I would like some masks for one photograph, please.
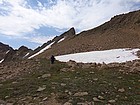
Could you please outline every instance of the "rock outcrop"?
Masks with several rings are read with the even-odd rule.
[[[11,61],[20,60],[27,58],[30,52],[31,54],[32,50],[27,48],[28,47],[23,46],[22,45],[19,49],[15,50],[11,47],[2,43],[0,43],[0,61],[5,62]]]
[[[7,45],[0,42],[0,60],[4,59],[5,55],[10,51],[14,49],[13,48]]]

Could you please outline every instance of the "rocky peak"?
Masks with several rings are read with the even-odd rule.
[[[56,43],[62,39],[63,38],[67,39],[71,38],[76,35],[76,33],[74,27],[70,28],[70,29],[59,36],[56,36],[52,41],[52,42],[56,42]]]
[[[11,49],[13,48],[8,45],[4,44],[0,42],[0,52],[4,52],[9,50],[13,50]]]
[[[73,26],[72,28],[67,31],[60,36],[67,36],[68,37],[76,35],[75,34],[75,30]]]
[[[25,51],[25,52],[29,50],[31,49],[29,49],[25,46],[21,46],[18,50],[19,51],[23,51],[21,52]]]
[[[5,55],[11,50],[13,50],[12,47],[9,46],[0,42],[0,60],[4,59]]]
[[[27,48],[28,47],[22,46],[17,50],[14,50],[13,48],[8,45],[6,45],[0,42],[0,62],[2,59],[3,62],[8,61],[20,60],[25,59],[27,55],[31,52],[32,52],[32,50]]]

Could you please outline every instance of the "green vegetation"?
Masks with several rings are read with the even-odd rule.
[[[68,101],[74,105],[77,105],[77,103],[82,102],[93,102],[97,105],[103,105],[108,104],[110,99],[116,102],[110,102],[116,105],[136,105],[140,104],[140,75],[137,73],[122,73],[122,72],[118,70],[121,68],[112,68],[101,70],[99,70],[95,68],[87,68],[87,69],[75,67],[74,70],[62,72],[61,69],[66,68],[70,68],[66,63],[56,62],[54,63],[56,64],[51,65],[50,62],[45,59],[41,59],[40,62],[40,66],[38,70],[32,70],[34,71],[23,75],[19,78],[17,78],[3,82],[0,83],[0,99],[17,104],[23,103],[28,104],[25,102],[38,104],[40,102],[46,97],[50,98],[53,92],[56,96],[56,100],[59,102],[63,103],[68,102]],[[74,93],[78,93],[79,92],[85,92],[89,94],[83,95],[77,95]],[[40,86],[43,90],[38,90],[39,88]],[[47,75],[43,77],[44,74],[48,74]],[[95,100],[96,97],[99,100]],[[44,89],[42,88],[45,87]]]

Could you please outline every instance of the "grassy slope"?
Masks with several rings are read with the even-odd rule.
[[[33,70],[33,72],[31,72],[25,75],[25,74],[19,78],[11,79],[13,80],[8,80],[4,82],[0,82],[0,99],[4,100],[8,102],[14,103],[15,105],[24,103],[25,104],[33,103],[37,105],[45,103],[45,101],[41,101],[46,97],[50,98],[52,93],[54,93],[58,102],[64,103],[68,101],[69,101],[74,105],[75,105],[79,102],[93,102],[93,98],[96,97],[101,96],[105,99],[98,101],[100,102],[95,102],[95,105],[103,105],[107,104],[109,100],[115,100],[115,105],[136,105],[140,104],[140,86],[139,82],[140,78],[138,73],[123,73],[118,70],[121,68],[112,68],[101,70],[89,68],[90,69],[75,68],[75,70],[73,71],[62,72],[60,69],[65,68],[69,68],[65,63],[57,62],[56,61],[54,65],[50,65],[50,62],[45,59],[41,59],[40,62],[40,68],[37,70]],[[75,96],[73,95],[78,92],[88,92],[88,95],[82,96]],[[46,86],[45,90],[41,91],[42,92],[37,92],[38,87],[43,87],[44,84]],[[50,77],[42,78],[43,73],[44,74],[51,74],[51,76]],[[123,88],[125,91],[123,92],[119,92],[118,90]]]

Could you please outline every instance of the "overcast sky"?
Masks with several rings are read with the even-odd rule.
[[[126,13],[131,11],[138,10],[140,9],[140,0],[0,0],[0,42],[2,42],[8,44],[14,48],[18,48],[19,46],[24,45],[30,48],[35,48],[40,45],[41,45],[57,35],[59,35],[72,27],[75,27],[76,31],[79,32],[93,28],[98,26],[109,20],[114,16],[118,14]]]

